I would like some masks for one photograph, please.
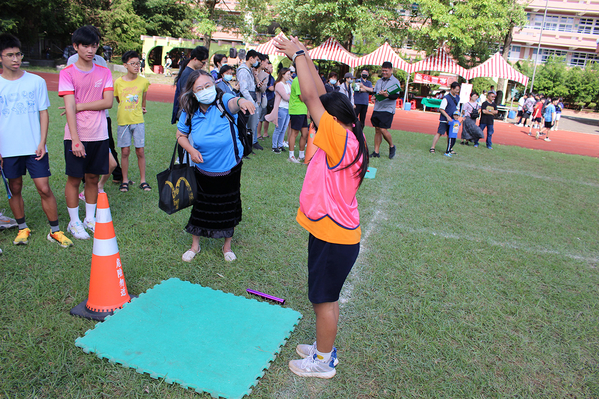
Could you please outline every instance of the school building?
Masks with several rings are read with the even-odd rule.
[[[526,8],[528,22],[526,26],[514,29],[513,40],[508,57],[511,62],[515,62],[519,60],[535,60],[539,63],[543,63],[553,55],[565,57],[567,65],[583,67],[590,61],[598,60],[599,56],[596,52],[598,47],[599,33],[599,0],[533,0]],[[540,52],[537,54],[540,34],[541,36]],[[544,27],[543,20],[546,7],[547,9]]]

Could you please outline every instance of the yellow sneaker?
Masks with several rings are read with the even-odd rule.
[[[29,228],[26,228],[19,230],[18,234],[14,241],[12,242],[16,245],[23,245],[28,244],[28,238],[31,234],[31,230]]]
[[[47,237],[49,241],[58,243],[61,247],[66,248],[72,246],[73,246],[73,242],[68,238],[66,237],[62,231],[58,231],[54,233],[50,232]]]

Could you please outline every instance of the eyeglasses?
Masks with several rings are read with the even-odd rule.
[[[126,64],[130,65],[134,67],[137,66],[141,66],[141,62],[133,62],[129,63]]]
[[[11,59],[15,58],[19,59],[23,57],[24,57],[24,53],[20,52],[16,53],[11,53],[3,54],[2,57],[7,57],[5,58]]]
[[[194,89],[194,93],[198,93],[206,89],[208,89],[214,86],[213,84],[208,84],[204,87],[199,86]]]

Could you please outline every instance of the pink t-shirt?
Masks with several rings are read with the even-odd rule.
[[[102,100],[104,91],[113,91],[113,83],[110,69],[94,64],[90,71],[83,71],[76,67],[75,64],[71,64],[62,70],[59,75],[59,96],[74,95],[76,103],[87,103]],[[77,129],[78,136],[81,141],[99,141],[106,140],[108,136],[107,123],[105,111],[84,111],[76,113]],[[64,139],[68,141],[72,139],[67,122],[65,129]]]

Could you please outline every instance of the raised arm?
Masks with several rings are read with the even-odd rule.
[[[296,55],[300,48],[297,40],[294,42],[284,38],[275,38],[275,46],[289,58],[293,60],[294,55],[295,57],[295,65],[300,87],[302,100],[306,105],[313,121],[318,126],[321,118],[325,110],[319,98],[321,94],[325,94],[324,86],[317,73],[316,74],[317,81],[314,80],[314,73],[316,70],[312,61],[307,56],[305,49],[303,55]],[[322,87],[322,93],[319,92]],[[318,84],[320,81],[320,87]]]

